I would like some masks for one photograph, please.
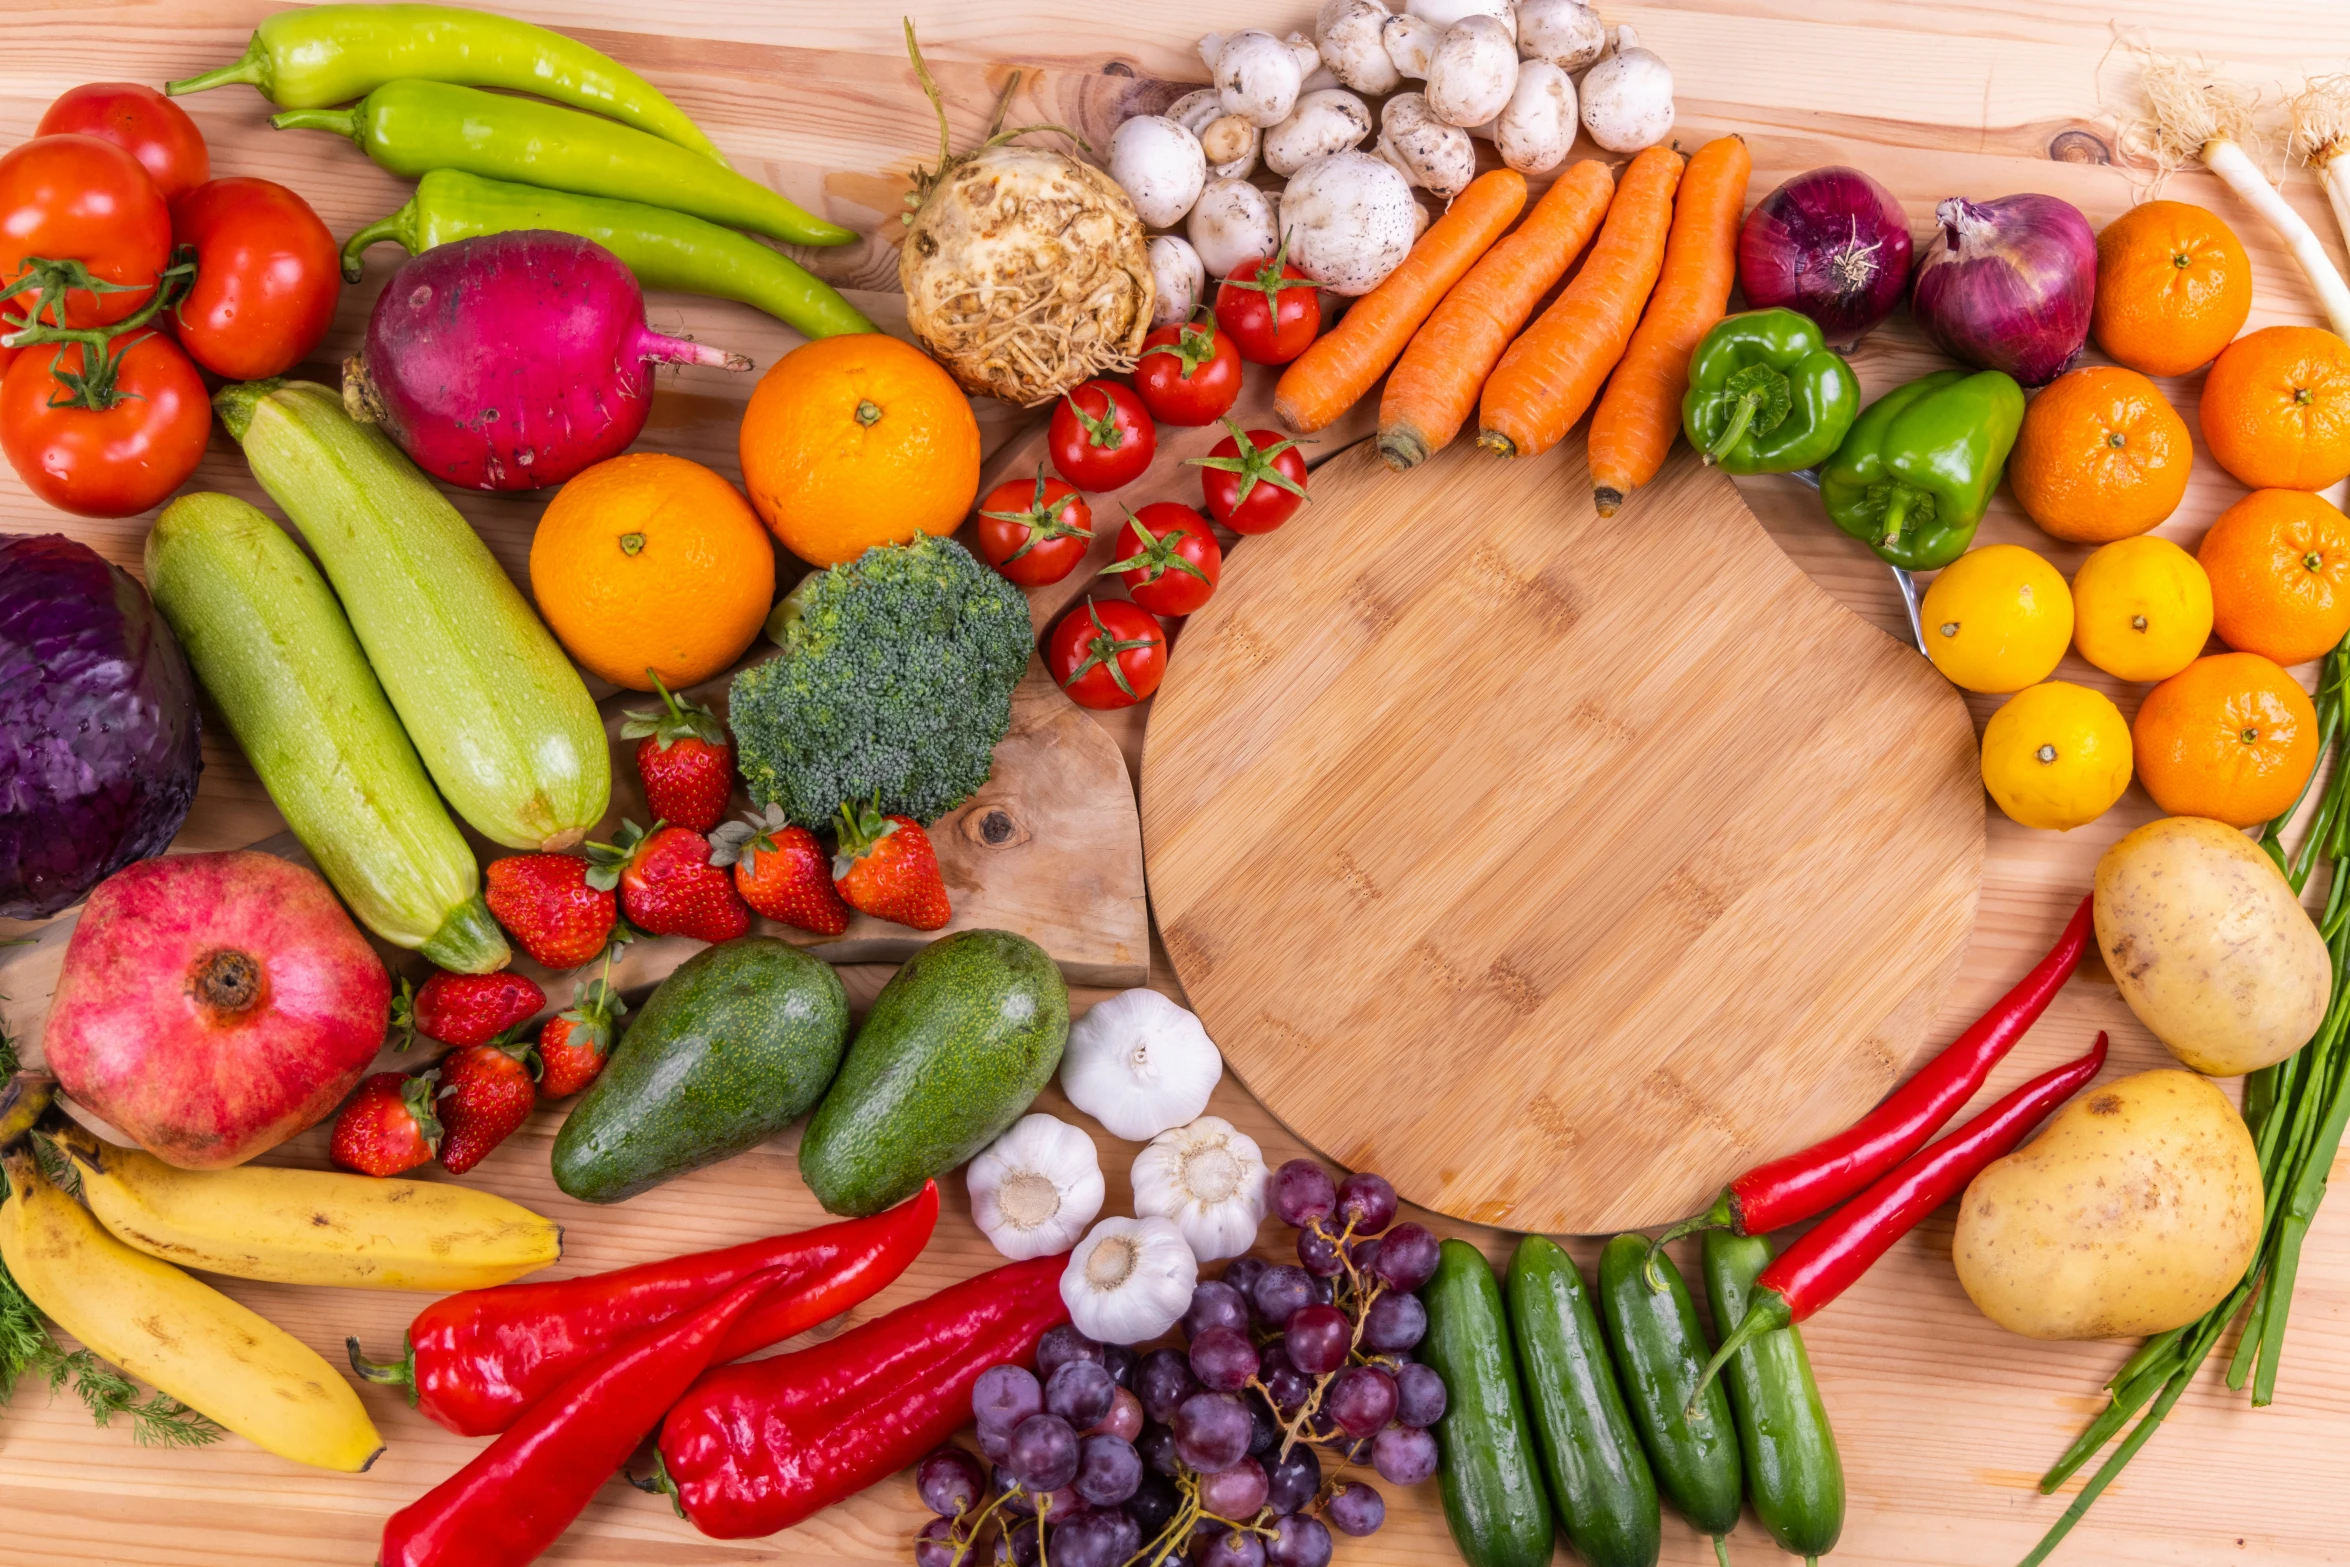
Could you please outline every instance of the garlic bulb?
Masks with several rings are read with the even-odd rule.
[[[1156,1137],[1138,1156],[1131,1171],[1136,1213],[1172,1221],[1200,1262],[1240,1256],[1251,1248],[1267,1209],[1269,1176],[1257,1143],[1222,1118],[1206,1116]]]
[[[1014,1261],[1067,1251],[1097,1216],[1103,1204],[1105,1184],[1092,1138],[1077,1127],[1042,1113],[1025,1115],[970,1163],[966,1176],[974,1221],[1001,1254]]]
[[[1137,988],[1098,1003],[1071,1026],[1063,1057],[1060,1082],[1071,1102],[1116,1136],[1132,1141],[1145,1141],[1201,1115],[1223,1071],[1220,1054],[1195,1015],[1153,990]]]
[[[1198,1278],[1197,1260],[1175,1225],[1164,1218],[1113,1218],[1101,1221],[1076,1247],[1061,1278],[1061,1293],[1076,1330],[1103,1344],[1145,1343],[1168,1332],[1188,1309]]]

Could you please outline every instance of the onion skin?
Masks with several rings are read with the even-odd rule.
[[[1896,309],[1908,284],[1913,248],[1903,208],[1889,190],[1862,171],[1843,166],[1827,166],[1793,176],[1765,196],[1745,219],[1738,241],[1738,276],[1750,309],[1785,307],[1817,321],[1831,347],[1846,353]]]
[[[2085,217],[2069,203],[2043,194],[2018,194],[1980,203],[1950,197],[1936,207],[1940,233],[1928,242],[1918,264],[1911,300],[1912,312],[1936,344],[1950,356],[1978,367],[2003,371],[2028,388],[2048,383],[2075,361],[2085,344],[2092,313],[2097,258],[2095,235]]]

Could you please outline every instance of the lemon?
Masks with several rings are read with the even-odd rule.
[[[2070,589],[2054,567],[2032,551],[2013,545],[1991,545],[1971,551],[1941,571],[1927,591],[1920,609],[1927,654],[1944,676],[1965,690],[1994,694],[2012,693],[2046,679],[2055,670],[2073,636],[2074,610]]]
[[[2112,542],[2096,550],[2079,569],[2072,584],[2075,646],[2089,664],[2124,681],[2157,683],[2183,670],[2200,655],[2213,627],[2213,598],[2209,577],[2194,556],[2172,541],[2149,535]]]
[[[1986,789],[2003,811],[2019,824],[2036,829],[2068,831],[2098,818],[2120,798],[2132,779],[2132,734],[2113,702],[2101,693],[2070,682],[2046,681],[2017,693],[1991,717],[1982,739],[1981,770]]]

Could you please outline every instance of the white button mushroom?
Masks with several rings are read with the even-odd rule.
[[[1331,0],[1323,6],[1316,30],[1322,60],[1343,85],[1363,94],[1380,95],[1393,91],[1402,80],[1380,37],[1389,14],[1380,0]]]
[[[1407,177],[1408,182],[1447,200],[1459,193],[1475,175],[1476,154],[1467,130],[1438,121],[1429,114],[1423,94],[1405,93],[1392,96],[1382,108],[1379,153]]]
[[[1594,10],[1580,0],[1521,0],[1517,12],[1517,46],[1522,59],[1543,59],[1569,73],[1579,72],[1597,61],[1606,51],[1606,28]]]
[[[1275,125],[1290,115],[1304,74],[1297,56],[1286,42],[1262,30],[1250,29],[1224,37],[1210,67],[1226,112],[1243,115],[1258,128]]]
[[[1464,128],[1494,120],[1506,104],[1515,86],[1519,62],[1514,42],[1502,23],[1489,16],[1474,15],[1455,23],[1445,34],[1430,63],[1424,90],[1429,112],[1438,120]]]
[[[1548,61],[1536,59],[1521,64],[1516,88],[1492,127],[1492,138],[1505,165],[1524,174],[1546,173],[1563,161],[1574,138],[1577,119],[1576,89],[1566,72]]]
[[[1186,233],[1209,278],[1222,279],[1248,261],[1271,257],[1276,251],[1278,236],[1272,199],[1263,191],[1241,178],[1211,180],[1190,212]]]
[[[1162,326],[1187,320],[1200,301],[1205,285],[1205,268],[1195,249],[1182,237],[1170,234],[1154,236],[1148,243],[1147,251],[1154,283],[1153,326]]]
[[[1225,114],[1219,93],[1213,87],[1198,89],[1181,97],[1166,110],[1166,116],[1187,128],[1200,140],[1210,175],[1215,178],[1245,178],[1256,168],[1259,132],[1245,117]]]
[[[1674,123],[1673,83],[1670,68],[1658,55],[1640,46],[1631,27],[1618,27],[1615,53],[1591,68],[1581,84],[1581,120],[1596,144],[1612,152],[1633,153],[1663,141]]]
[[[1166,228],[1180,221],[1196,201],[1207,180],[1207,162],[1200,140],[1186,127],[1163,115],[1134,116],[1119,125],[1112,138],[1109,159],[1109,175],[1126,192],[1146,227]]]
[[[1375,155],[1345,150],[1309,163],[1290,180],[1281,197],[1279,231],[1285,236],[1291,261],[1307,276],[1339,295],[1360,296],[1378,286],[1409,253],[1415,232],[1412,189],[1400,170]]]
[[[1444,30],[1423,18],[1411,16],[1392,16],[1382,25],[1382,43],[1401,79],[1423,80],[1427,75],[1431,59],[1442,40]]]
[[[1305,85],[1307,79],[1324,70],[1320,57],[1318,44],[1302,31],[1291,31],[1284,40],[1299,65],[1302,92],[1333,84],[1328,82],[1317,83],[1310,87]]]
[[[1372,130],[1372,117],[1366,104],[1353,93],[1339,88],[1301,94],[1290,118],[1263,133],[1263,156],[1269,170],[1286,178],[1312,159],[1357,146]]]
[[[1517,5],[1514,0],[1406,0],[1405,10],[1408,14],[1427,20],[1441,31],[1446,31],[1468,16],[1483,16],[1498,21],[1508,28],[1514,43],[1519,25],[1516,15]]]

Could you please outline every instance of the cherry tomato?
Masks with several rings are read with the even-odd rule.
[[[1136,605],[1123,600],[1097,600],[1090,597],[1057,625],[1046,643],[1046,663],[1054,678],[1080,706],[1100,710],[1129,707],[1153,695],[1164,676],[1167,638],[1156,619]]]
[[[196,124],[176,102],[145,84],[125,82],[96,82],[71,88],[48,107],[36,128],[36,136],[77,133],[97,136],[129,151],[146,170],[167,203],[209,179],[209,150]]]
[[[81,261],[97,281],[128,286],[118,293],[76,289],[67,293],[66,325],[80,327],[118,322],[144,304],[171,257],[170,211],[138,160],[116,144],[87,134],[39,136],[0,155],[0,288],[14,283],[24,274],[28,258]]]
[[[1155,502],[1129,513],[1126,527],[1119,533],[1113,563],[1103,569],[1103,575],[1123,575],[1131,600],[1156,616],[1184,616],[1206,604],[1220,579],[1222,550],[1205,518],[1193,509],[1174,502]]]
[[[336,240],[308,204],[291,189],[266,180],[239,176],[206,182],[170,205],[176,239],[195,247],[198,271],[187,295],[171,307],[182,346],[204,368],[235,381],[278,375],[306,358],[331,327],[342,284]]]
[[[1223,416],[1234,404],[1241,388],[1241,357],[1233,335],[1218,330],[1212,318],[1201,322],[1170,323],[1147,335],[1133,374],[1136,393],[1154,418],[1169,425],[1188,427],[1204,426]]]
[[[1090,492],[1116,490],[1138,478],[1148,467],[1155,452],[1155,429],[1142,403],[1130,386],[1095,378],[1064,394],[1050,418],[1047,446],[1056,472],[1078,489]]]
[[[1214,310],[1217,325],[1234,338],[1241,356],[1251,363],[1284,364],[1300,355],[1319,334],[1321,314],[1317,286],[1296,267],[1286,263],[1285,248],[1274,256],[1245,263],[1219,284]]]
[[[1267,429],[1244,431],[1229,417],[1223,421],[1230,434],[1213,448],[1209,457],[1188,459],[1189,463],[1203,467],[1203,491],[1208,513],[1226,526],[1243,535],[1268,533],[1289,519],[1307,499],[1308,470],[1298,442]]]
[[[1046,478],[1041,462],[1034,481],[1008,481],[991,490],[982,502],[977,529],[980,552],[1007,580],[1024,587],[1049,585],[1063,580],[1085,555],[1092,541],[1090,508],[1074,488],[1062,480]]]
[[[211,426],[211,404],[198,370],[166,333],[136,332],[116,365],[112,397],[104,410],[66,404],[75,389],[59,376],[79,376],[85,357],[80,343],[33,347],[20,352],[0,383],[0,447],[29,488],[56,508],[87,517],[126,517],[149,509],[185,482],[202,456]]]

